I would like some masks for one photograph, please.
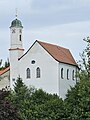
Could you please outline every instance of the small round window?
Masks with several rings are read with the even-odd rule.
[[[35,60],[33,60],[32,59],[31,64],[35,64]]]

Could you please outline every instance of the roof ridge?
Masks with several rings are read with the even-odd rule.
[[[47,42],[43,42],[38,40],[36,40],[37,42],[47,44],[54,46],[60,47],[64,49],[65,49],[69,50],[67,48],[60,46],[56,44],[52,44]]]

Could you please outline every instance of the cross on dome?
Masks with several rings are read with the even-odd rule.
[[[18,9],[16,7],[16,14],[15,16],[17,19],[18,15]]]
[[[10,29],[12,27],[16,27],[23,28],[22,23],[17,17],[18,17],[18,9],[16,7],[16,12],[15,17],[16,17],[11,23]]]

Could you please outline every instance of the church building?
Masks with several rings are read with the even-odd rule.
[[[76,74],[78,70],[78,68],[77,64],[74,59],[69,49],[56,45],[37,40],[33,43],[27,51],[28,52],[24,53],[22,34],[23,27],[21,21],[16,18],[16,19],[11,22],[10,31],[10,50],[9,48],[10,56],[10,67],[6,68],[4,71],[0,71],[0,76],[5,75],[6,72],[7,74],[7,84],[5,86],[5,84],[4,79],[1,80],[0,83],[0,87],[3,87],[1,86],[1,81],[3,82],[5,87],[7,85],[10,86],[11,89],[13,89],[14,84],[19,76],[20,76],[25,84],[29,87],[29,86],[33,86],[38,89],[40,88],[49,93],[56,94],[60,96],[61,98],[65,98],[65,95],[70,87],[75,85],[77,81]]]

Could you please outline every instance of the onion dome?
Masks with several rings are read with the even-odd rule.
[[[11,26],[9,27],[19,27],[23,28],[21,21],[16,18],[16,19],[11,22]]]

